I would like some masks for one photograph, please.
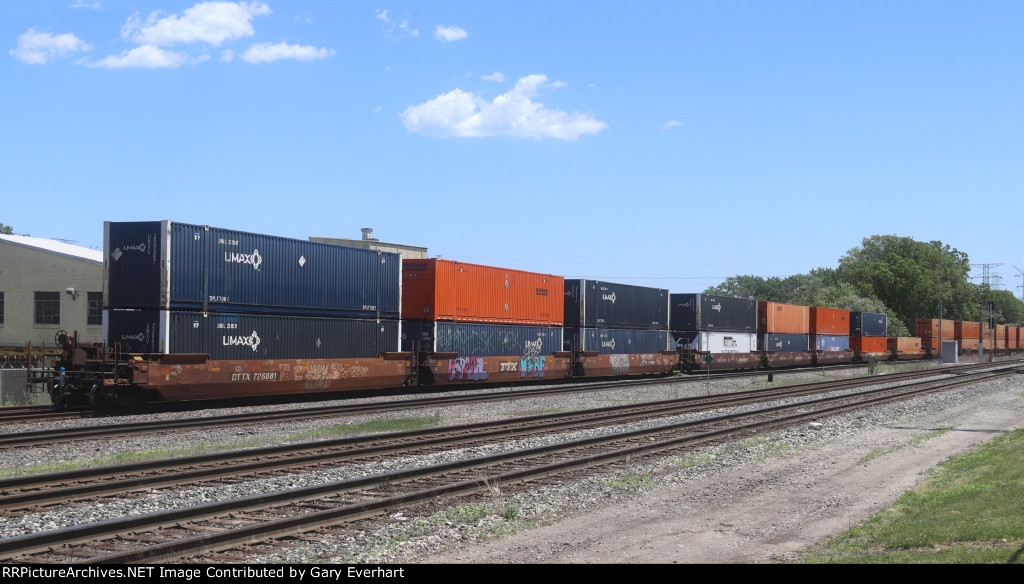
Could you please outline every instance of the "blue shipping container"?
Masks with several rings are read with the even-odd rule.
[[[849,336],[816,335],[813,342],[815,350],[820,351],[834,352],[839,351],[845,351],[849,350]]]
[[[883,337],[887,336],[887,315],[880,313],[858,312],[850,312],[850,336],[857,336]]]
[[[104,306],[111,309],[190,310],[305,315],[348,316],[362,318],[399,318],[401,265],[399,254],[165,221],[150,222],[105,222],[105,263]]]
[[[563,335],[562,327],[440,321],[402,320],[402,351],[412,351],[416,342],[422,343],[421,349],[439,352],[454,352],[462,356],[542,356],[561,350]]]
[[[669,290],[655,288],[583,279],[565,279],[564,323],[568,327],[623,328],[667,330],[669,320]]]
[[[808,351],[810,346],[810,335],[796,334],[768,333],[760,333],[758,336],[758,347],[761,351],[784,352],[799,352]]]
[[[651,354],[673,349],[676,342],[668,331],[628,329],[566,327],[564,335],[565,341],[563,346],[565,350],[597,351],[601,354]]]
[[[400,320],[380,320],[235,313],[205,313],[194,311],[154,311],[110,310],[106,312],[105,340],[108,345],[118,344],[122,353],[205,354],[216,360],[322,359],[377,357],[380,353],[397,351],[399,346]]]
[[[670,321],[673,331],[757,332],[757,301],[747,299],[696,293],[671,294],[671,310]]]

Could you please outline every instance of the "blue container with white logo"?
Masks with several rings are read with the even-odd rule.
[[[660,330],[668,330],[668,312],[669,290],[655,288],[583,279],[566,279],[564,283],[565,299],[564,324],[568,327],[621,328]]]
[[[677,331],[757,332],[757,306],[755,300],[697,293],[671,293],[671,329]]]
[[[596,351],[600,354],[654,354],[673,349],[676,344],[669,331],[632,329],[594,328],[565,327],[563,350]]]
[[[176,354],[206,354],[216,360],[316,359],[359,358],[377,357],[380,353],[397,351],[399,347],[400,321],[346,318],[333,318],[239,313],[205,313],[197,311],[160,311],[108,310],[106,316],[104,339],[109,346],[118,346],[121,353]]]
[[[105,263],[104,306],[110,309],[187,310],[395,319],[399,318],[401,262],[399,254],[166,221],[149,222],[106,222],[104,237]]]

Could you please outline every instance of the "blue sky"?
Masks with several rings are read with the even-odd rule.
[[[1021,195],[1024,178],[1024,3],[1017,1],[952,2],[692,1],[453,1],[379,2],[320,0],[225,2],[43,0],[0,4],[0,33],[8,52],[0,60],[0,190],[4,203],[0,221],[20,233],[102,247],[102,221],[170,220],[292,237],[359,237],[362,226],[384,241],[421,245],[448,259],[661,287],[677,292],[701,291],[731,275],[783,276],[836,265],[837,259],[875,233],[947,242],[978,263],[999,263],[1004,288],[1020,293],[1014,265],[1024,268]]]

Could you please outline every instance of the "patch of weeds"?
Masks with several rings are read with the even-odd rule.
[[[436,412],[433,416],[402,418],[387,420],[373,420],[359,423],[334,425],[288,435],[286,439],[296,441],[322,439],[337,436],[358,435],[404,431],[441,426],[444,421],[440,413]]]
[[[953,426],[926,433],[927,434],[896,446],[887,450],[878,449],[874,449],[859,460],[857,464],[862,464],[884,454],[888,454],[899,451],[909,446],[913,446],[935,437],[940,436],[953,430]]]
[[[686,456],[675,459],[672,464],[683,468],[687,468],[701,465],[710,462],[714,458],[708,454],[691,454]]]
[[[502,513],[502,517],[507,521],[513,521],[519,515],[520,509],[518,504],[512,503],[506,503]]]

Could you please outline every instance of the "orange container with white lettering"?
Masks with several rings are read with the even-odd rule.
[[[402,280],[402,318],[409,319],[533,325],[564,325],[564,277],[434,258],[430,259],[403,259]]]

